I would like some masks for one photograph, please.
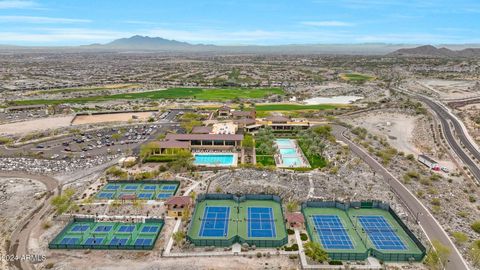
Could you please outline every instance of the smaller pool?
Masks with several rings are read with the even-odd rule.
[[[276,139],[275,141],[278,146],[280,147],[284,147],[293,146],[293,144],[291,140],[289,139]]]
[[[280,150],[279,150],[281,155],[294,155],[296,154],[296,150],[293,148],[280,148]]]
[[[233,153],[227,154],[220,154],[200,153],[196,153],[198,154],[194,154],[194,164],[196,165],[211,166],[232,166],[236,165],[235,155]]]
[[[290,166],[295,167],[303,165],[303,163],[299,157],[283,157],[283,165],[286,166]]]

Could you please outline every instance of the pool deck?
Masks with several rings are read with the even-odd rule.
[[[275,158],[276,166],[280,168],[307,168],[311,167],[308,161],[300,148],[297,143],[295,139],[276,139],[275,142],[278,150]],[[295,163],[296,164],[286,164],[284,159],[297,159],[301,162],[299,164]],[[295,152],[292,154],[282,154],[281,151],[283,149],[291,149]],[[288,140],[288,143],[284,142],[284,141]],[[282,143],[278,142],[282,141]]]

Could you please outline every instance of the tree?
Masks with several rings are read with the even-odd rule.
[[[242,146],[246,148],[253,148],[254,146],[254,141],[252,136],[247,134],[248,135],[245,135],[243,140],[242,142]]]
[[[140,149],[140,153],[139,154],[142,160],[147,157],[155,153],[160,147],[158,142],[149,142],[149,143],[142,145]]]
[[[453,232],[452,235],[454,238],[456,243],[459,244],[463,244],[467,242],[469,238],[468,235],[467,235],[462,232],[458,231],[459,232]]]
[[[188,208],[184,208],[184,210],[182,212],[182,221],[186,222],[187,221],[189,220],[191,213],[190,208],[186,207]]]
[[[473,264],[477,267],[480,266],[480,240],[477,240],[473,242],[471,247],[470,252],[469,252],[472,259]]]
[[[201,126],[202,124],[202,122],[197,120],[192,120],[190,121],[182,122],[181,125],[182,129],[183,127],[189,134],[192,131],[193,127],[197,126]]]
[[[291,213],[297,211],[298,207],[298,202],[294,201],[290,201],[286,204],[287,212]]]
[[[433,240],[432,242],[432,246],[428,252],[427,255],[425,259],[425,263],[430,270],[439,270],[444,269],[444,265],[446,265],[449,256],[451,252],[451,250],[446,246],[437,240]]]
[[[112,134],[111,138],[117,141],[122,138],[122,134],[118,133],[113,133],[115,134]]]
[[[315,261],[322,262],[327,261],[329,257],[328,256],[327,252],[323,249],[322,248],[319,243],[313,242],[310,241],[305,244],[304,248],[306,256],[310,257],[311,259]]]
[[[193,168],[193,158],[192,153],[186,150],[179,150],[176,156],[176,159],[170,162],[169,165],[170,169],[174,172],[178,172],[182,171],[186,169],[188,170],[192,168]]]
[[[55,209],[57,213],[58,214],[62,214],[75,207],[75,203],[73,202],[72,198],[75,193],[75,190],[71,188],[67,188],[63,193],[64,194],[56,196],[52,199],[51,203],[52,205]]]
[[[197,195],[195,191],[191,191],[189,195],[193,202],[194,200],[195,202],[196,196]]]
[[[185,233],[183,231],[179,231],[175,233],[172,236],[173,239],[177,246],[180,246],[185,237]]]
[[[471,226],[472,230],[476,232],[476,233],[480,233],[480,220],[475,221],[474,224],[473,222]]]

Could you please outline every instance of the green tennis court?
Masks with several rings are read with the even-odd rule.
[[[373,202],[354,202],[350,203],[326,202],[307,202],[302,205],[302,209],[306,222],[306,226],[311,239],[320,244],[328,252],[330,257],[335,260],[364,260],[369,256],[373,256],[385,261],[421,261],[425,254],[425,248],[387,204],[375,201]]]
[[[228,246],[236,242],[253,244],[259,247],[274,247],[283,245],[288,239],[286,232],[282,210],[280,203],[273,200],[263,199],[260,200],[252,199],[239,200],[237,196],[230,199],[206,199],[198,201],[191,222],[191,226],[188,232],[188,239],[198,246]]]
[[[100,191],[96,194],[95,198],[102,200],[109,200],[127,198],[134,198],[140,200],[165,200],[175,195],[179,187],[179,181],[109,181],[106,185],[102,187]]]
[[[143,223],[104,222],[95,222],[94,219],[73,219],[50,243],[48,248],[55,249],[137,249],[141,250],[148,249],[152,249],[162,229],[164,224],[163,220],[157,219],[148,219]]]

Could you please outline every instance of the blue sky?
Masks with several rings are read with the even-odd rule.
[[[105,43],[118,38],[139,35],[155,36],[194,43],[203,43],[223,45],[254,44],[264,45],[283,44],[382,43],[423,44],[443,44],[480,43],[480,0],[310,0],[244,0],[240,1],[222,0],[205,1],[197,0],[129,0],[83,0],[79,1],[37,0],[0,0],[0,44],[35,45],[75,45],[95,43]]]

